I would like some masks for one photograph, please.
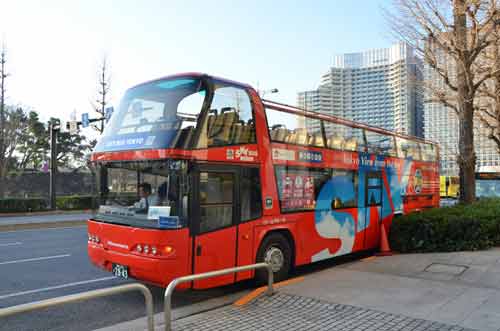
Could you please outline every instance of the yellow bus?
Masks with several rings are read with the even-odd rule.
[[[441,198],[458,198],[459,194],[459,177],[457,176],[440,176],[440,194]]]

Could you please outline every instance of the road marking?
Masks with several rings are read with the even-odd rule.
[[[259,296],[267,290],[268,289],[267,285],[262,287],[258,288],[235,302],[234,303],[235,306],[241,306],[245,305]],[[302,276],[290,279],[280,282],[274,284],[273,287],[275,289],[285,286],[303,281],[306,278]]]
[[[17,260],[10,261],[0,262],[0,265],[12,264],[19,263],[36,261],[52,259],[67,257],[71,256],[71,254],[62,254],[64,255],[60,255],[41,257],[33,258]]]
[[[21,242],[15,242],[11,243],[0,243],[0,247],[12,246],[16,245],[20,245],[23,243]]]
[[[65,227],[44,228],[27,229],[19,230],[0,231],[0,235],[9,233],[13,233],[31,231],[36,231],[41,232],[39,231],[55,230],[74,229],[86,228],[88,226],[86,225],[82,225],[84,226]]]
[[[86,284],[104,281],[118,278],[114,276],[108,276],[110,277],[105,277],[101,278],[88,280],[84,281],[70,283],[49,287],[19,292],[9,294],[0,296],[0,300],[3,299],[30,294],[48,291],[58,289],[76,286]]]

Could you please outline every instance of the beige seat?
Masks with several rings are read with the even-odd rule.
[[[318,147],[324,147],[323,137],[322,134],[318,133],[311,136],[308,145]]]
[[[327,144],[329,148],[340,149],[342,149],[343,148],[344,140],[343,138],[337,135],[331,135],[327,140]]]
[[[297,135],[296,132],[291,130],[287,130],[287,133],[284,140],[285,143],[293,144],[297,143],[296,142]]]
[[[208,115],[211,116],[215,116],[213,123],[209,126],[208,135],[208,146],[217,145],[221,145],[228,144],[229,142],[232,127],[235,122],[237,122],[238,117],[236,112],[233,108],[222,108],[222,113],[218,115]]]
[[[309,140],[309,136],[306,129],[304,128],[298,128],[296,129],[295,130],[296,136],[295,140],[295,144],[306,145],[307,145]]]
[[[284,142],[282,141],[284,141],[287,134],[287,129],[283,127],[278,127],[280,128],[275,128],[271,130],[271,137],[272,141]]]
[[[210,131],[210,130],[213,126],[216,120],[217,116],[218,115],[212,115],[212,114],[208,116],[207,123],[208,131]]]
[[[353,151],[357,151],[357,145],[358,143],[357,138],[353,137],[348,139],[347,139],[344,144],[344,150]]]
[[[223,121],[221,133],[217,135],[217,139],[223,144],[225,144],[229,143],[230,133],[231,135],[231,129],[236,120],[237,116],[236,112],[232,111],[233,112],[227,112],[223,114]]]
[[[230,139],[231,143],[233,144],[240,143],[243,131],[243,129],[245,125],[241,123],[233,123],[231,130]]]

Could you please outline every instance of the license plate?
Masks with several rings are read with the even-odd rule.
[[[112,267],[112,271],[115,276],[126,279],[128,278],[128,268],[129,267],[118,264],[113,264]]]

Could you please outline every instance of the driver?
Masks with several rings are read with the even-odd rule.
[[[139,183],[138,188],[140,199],[139,201],[135,203],[132,207],[133,208],[137,209],[137,212],[147,212],[149,208],[149,206],[154,206],[158,205],[158,196],[156,195],[152,195],[152,189],[151,184],[147,183],[148,182],[144,182],[140,184]]]

